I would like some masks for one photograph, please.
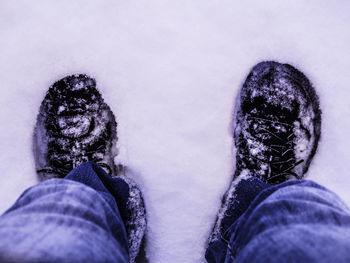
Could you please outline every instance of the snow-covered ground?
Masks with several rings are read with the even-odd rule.
[[[23,190],[36,182],[31,145],[34,125],[39,106],[48,87],[56,80],[73,73],[86,73],[96,78],[100,90],[117,117],[118,123],[120,154],[117,161],[125,163],[132,171],[143,191],[147,207],[149,220],[147,255],[152,263],[192,262],[204,262],[205,243],[214,222],[221,198],[229,183],[234,169],[232,149],[231,121],[235,97],[250,68],[261,60],[275,60],[292,64],[308,76],[318,91],[323,111],[322,137],[318,151],[309,171],[309,177],[335,191],[349,204],[350,124],[350,73],[350,2],[318,0],[269,1],[187,0],[166,1],[156,0],[74,0],[35,0],[0,0],[0,122],[0,212],[9,207]]]

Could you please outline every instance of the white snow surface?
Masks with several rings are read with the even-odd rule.
[[[206,242],[215,220],[223,195],[231,180],[235,165],[232,139],[231,122],[236,94],[252,66],[263,60],[273,60],[294,65],[308,76],[318,92],[323,112],[322,136],[318,151],[309,170],[309,177],[334,191],[350,204],[349,182],[350,117],[350,52],[350,1],[309,0],[278,1],[178,0],[133,0],[127,1],[113,0],[35,0],[0,0],[0,81],[1,85],[0,138],[0,212],[5,211],[25,189],[37,182],[32,151],[33,130],[40,104],[49,86],[59,79],[69,74],[84,73],[96,78],[99,90],[116,115],[118,125],[120,153],[116,161],[127,165],[144,193],[148,218],[147,255],[151,263],[194,262],[205,262],[204,255]]]

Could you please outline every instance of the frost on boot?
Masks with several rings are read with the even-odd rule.
[[[54,83],[49,89],[40,107],[36,125],[34,132],[34,150],[36,169],[40,180],[43,180],[55,177],[63,177],[74,168],[80,164],[87,161],[93,161],[101,166],[111,175],[116,175],[116,168],[113,161],[117,153],[116,147],[117,135],[116,129],[117,125],[114,115],[96,88],[96,81],[86,75],[76,75],[68,76]]]
[[[106,184],[105,182],[106,187],[112,195],[117,201],[118,208],[126,229],[128,243],[129,257],[129,263],[143,263],[147,262],[144,249],[145,247],[145,234],[147,226],[146,211],[143,197],[139,187],[137,185],[131,178],[133,177],[129,169],[125,168],[122,175],[121,173]]]
[[[119,176],[129,185],[129,197],[127,202],[128,216],[125,221],[125,225],[127,233],[129,251],[130,263],[147,262],[145,255],[145,234],[147,226],[146,216],[146,212],[143,197],[141,192],[139,188],[134,181],[129,178],[131,177]]]
[[[234,124],[234,139],[237,150],[236,155],[236,176],[244,170],[263,176],[271,184],[277,184],[292,178],[302,178],[307,171],[318,144],[321,130],[321,114],[318,96],[305,75],[290,65],[273,62],[263,62],[256,65],[251,71],[242,87],[236,108]]]

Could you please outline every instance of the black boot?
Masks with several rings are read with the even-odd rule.
[[[257,64],[250,72],[240,92],[236,106],[233,124],[234,139],[236,148],[236,169],[232,183],[224,196],[214,229],[208,242],[216,241],[233,222],[228,222],[230,217],[234,218],[232,209],[236,206],[234,201],[237,195],[236,188],[241,179],[246,179],[252,176],[260,177],[265,184],[278,184],[290,179],[298,179],[303,178],[316,151],[321,131],[321,114],[318,96],[306,76],[291,65],[269,61]]]
[[[84,74],[68,76],[54,83],[49,89],[40,107],[34,134],[34,151],[36,168],[40,181],[52,178],[63,178],[75,167],[85,162],[90,161],[96,163],[114,179],[108,179],[106,187],[116,199],[127,231],[130,262],[134,262],[140,252],[146,229],[146,216],[144,203],[141,192],[133,180],[121,173],[122,167],[115,167],[114,158],[117,154],[117,124],[113,113],[105,102],[97,89],[95,80]]]
[[[321,131],[321,112],[319,106],[318,96],[305,75],[290,65],[273,62],[262,62],[255,66],[248,76],[241,90],[240,97],[236,110],[234,125],[234,139],[237,150],[236,155],[236,172],[237,176],[246,170],[263,176],[270,184],[277,184],[291,178],[302,178],[307,171],[317,147]]]
[[[96,88],[96,84],[95,80],[85,75],[68,76],[54,83],[49,89],[40,107],[34,134],[34,151],[36,162],[36,168],[40,180],[43,180],[54,177],[63,177],[74,168],[80,164],[87,161],[92,161],[98,164],[102,167],[112,176],[118,174],[113,160],[117,153],[116,143],[117,139],[116,123],[114,115]]]

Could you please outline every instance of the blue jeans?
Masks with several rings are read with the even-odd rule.
[[[221,239],[210,244],[206,252],[206,258],[209,263],[218,262],[228,263],[233,262],[267,262],[271,263],[290,262],[350,262],[350,212],[347,206],[333,193],[327,189],[311,181],[305,180],[291,180],[278,185],[272,186],[262,183],[258,178],[250,178],[239,183],[236,189],[236,198],[231,212],[233,220],[231,225],[222,236]],[[254,199],[241,192],[253,192],[257,192]]]
[[[40,183],[24,192],[10,209],[5,212],[0,218],[0,262],[118,262],[125,263],[129,261],[126,231],[122,218],[125,201],[127,197],[128,186],[121,179],[113,179],[94,163],[88,162],[77,167],[63,179],[53,179]],[[117,203],[123,204],[118,207]]]
[[[104,171],[95,164],[88,162],[76,168],[63,179],[52,179],[37,185],[25,191],[11,208],[0,217],[0,262],[128,262],[127,240],[123,217],[127,195],[127,189],[122,180],[109,177]],[[255,178],[252,180],[242,180],[244,190],[255,189],[256,193],[252,196],[236,193],[239,198],[232,224],[220,240],[210,245],[206,252],[207,262],[350,262],[350,214],[348,209],[334,193],[310,181],[291,181],[275,186],[255,187],[262,182]]]

